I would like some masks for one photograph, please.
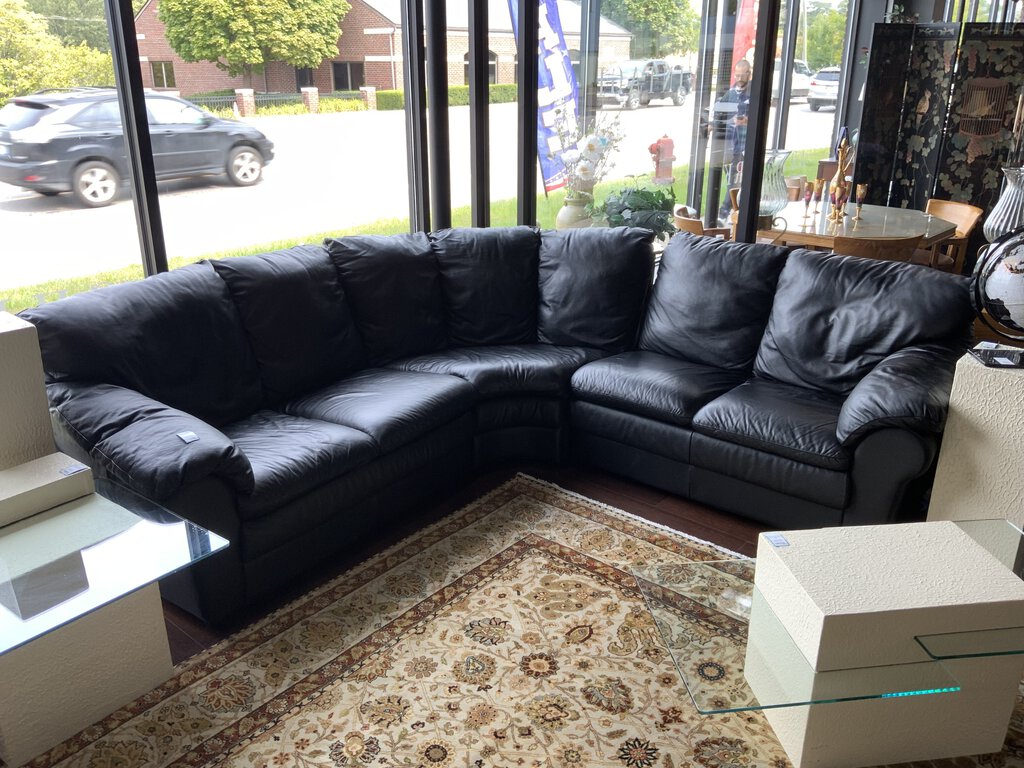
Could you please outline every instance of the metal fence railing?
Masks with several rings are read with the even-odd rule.
[[[226,94],[222,95],[197,95],[188,97],[188,100],[197,105],[210,110],[222,109],[226,108],[230,109],[235,104],[235,98],[234,94]]]
[[[302,95],[299,93],[262,93],[256,92],[254,96],[256,107],[291,104],[303,104]]]

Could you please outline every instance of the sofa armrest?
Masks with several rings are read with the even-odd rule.
[[[50,383],[47,388],[51,404],[59,421],[58,433],[70,434],[101,471],[148,497],[157,500],[166,499],[183,487],[211,476],[220,477],[239,493],[252,492],[254,484],[252,468],[247,458],[231,440],[216,428],[189,414],[169,407],[133,390],[109,384],[65,383]],[[178,434],[193,432],[198,440],[187,442]]]
[[[856,385],[844,403],[838,418],[837,437],[842,445],[849,446],[855,443],[868,432],[885,427],[901,427],[920,432],[941,433],[946,419],[956,360],[962,353],[961,349],[939,344],[929,344],[905,348],[886,357]]]

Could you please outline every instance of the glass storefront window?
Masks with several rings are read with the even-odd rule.
[[[0,229],[3,233],[3,254],[0,260],[0,308],[13,312],[90,288],[142,277],[141,258],[124,157],[124,141],[109,49],[101,2],[90,6],[81,19],[46,18],[21,3],[6,3],[0,10],[0,38],[11,66],[0,81]]]

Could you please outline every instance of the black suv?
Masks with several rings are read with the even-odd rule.
[[[93,208],[108,205],[116,199],[121,181],[128,175],[120,111],[115,90],[108,88],[77,88],[66,90],[45,91],[13,99],[0,109],[0,181],[47,195],[70,191],[80,203]],[[145,97],[156,174],[159,180],[225,173],[234,184],[247,187],[261,180],[264,165],[273,159],[273,143],[260,131],[241,122],[217,118],[189,102],[167,95],[148,92]]]

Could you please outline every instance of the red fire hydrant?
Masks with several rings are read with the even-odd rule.
[[[656,184],[671,184],[675,182],[672,173],[672,164],[675,159],[674,150],[674,142],[666,134],[650,145],[649,149],[655,166],[655,173],[653,181]]]

